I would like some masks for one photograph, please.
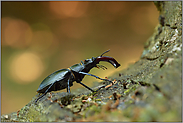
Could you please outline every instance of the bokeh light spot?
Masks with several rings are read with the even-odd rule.
[[[119,11],[121,15],[127,12],[128,11],[124,11],[126,8],[126,2],[118,2],[114,1],[116,2],[106,2],[106,5],[105,3],[107,11],[113,14],[117,14],[118,13],[119,15]]]
[[[40,76],[43,71],[43,64],[40,58],[35,54],[30,52],[25,52],[27,53],[23,53],[19,54],[13,58],[12,63],[10,68],[11,72],[11,74],[18,84],[19,83],[24,84],[32,82]]]
[[[12,19],[10,18],[6,17],[2,19],[2,45],[7,45],[13,47],[20,48],[28,46],[30,44],[32,36],[32,31],[28,23],[22,20],[18,19]]]
[[[71,2],[64,2],[60,1],[58,2],[53,1],[55,2],[50,2],[49,5],[52,12],[57,15],[58,18],[74,17],[80,17],[84,15],[86,10],[87,10],[88,6],[88,2],[75,2],[77,1]]]

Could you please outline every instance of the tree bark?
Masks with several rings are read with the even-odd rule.
[[[182,121],[182,1],[172,1],[160,2],[156,1],[155,4],[160,14],[159,17],[159,23],[151,37],[147,41],[144,47],[144,50],[140,59],[135,63],[124,70],[113,75],[110,79],[114,81],[113,85],[107,82],[102,83],[108,86],[95,93],[91,93],[90,91],[86,90],[73,94],[63,93],[49,93],[40,100],[37,105],[33,102],[39,97],[36,96],[25,106],[21,110],[5,115],[1,115],[1,121],[15,122],[16,121],[22,122],[41,121],[54,121],[58,122],[63,121],[104,121],[121,121],[119,122],[128,121],[158,121],[165,122],[169,121],[180,122]],[[97,85],[98,87],[102,85]]]

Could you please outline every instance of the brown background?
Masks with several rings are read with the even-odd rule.
[[[158,12],[152,2],[1,2],[2,8],[2,19],[1,17],[2,31],[2,48],[1,67],[2,72],[1,77],[1,113],[3,114],[13,112],[21,108],[30,101],[32,97],[36,95],[36,91],[39,85],[44,78],[56,70],[69,67],[87,58],[95,57],[107,50],[112,49],[106,55],[114,57],[122,66],[116,70],[108,63],[100,63],[109,68],[104,71],[101,69],[92,69],[90,73],[97,75],[102,78],[127,67],[131,63],[133,63],[138,60],[141,55],[143,49],[144,43],[152,33],[158,22]],[[91,86],[92,82],[97,80],[91,77],[85,77],[83,81],[84,84]],[[82,86],[78,84],[74,84],[71,88],[71,91]]]

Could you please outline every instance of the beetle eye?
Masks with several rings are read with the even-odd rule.
[[[96,60],[95,59],[95,57],[92,57],[92,61]]]
[[[88,62],[89,60],[87,58],[85,61],[84,59],[84,64]]]

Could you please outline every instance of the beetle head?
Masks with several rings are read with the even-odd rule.
[[[104,54],[110,51],[111,50],[108,50],[106,51],[99,56],[97,57],[93,57],[90,59],[86,59],[83,61],[81,61],[81,63],[85,68],[86,71],[88,71],[94,67],[105,69],[107,69],[105,66],[101,65],[96,65],[99,64],[100,61],[104,61],[108,62],[114,66],[116,68],[117,68],[121,65],[113,58],[108,56],[103,56]]]
[[[94,62],[96,58],[92,57],[91,59],[86,59],[83,61],[81,61],[82,64],[86,66],[87,65],[93,64],[93,62]]]
[[[83,61],[81,61],[81,64],[85,67],[85,71],[86,69],[87,71],[93,68],[93,67],[97,67],[96,64],[96,59],[97,58],[93,57],[90,59],[86,59]]]

